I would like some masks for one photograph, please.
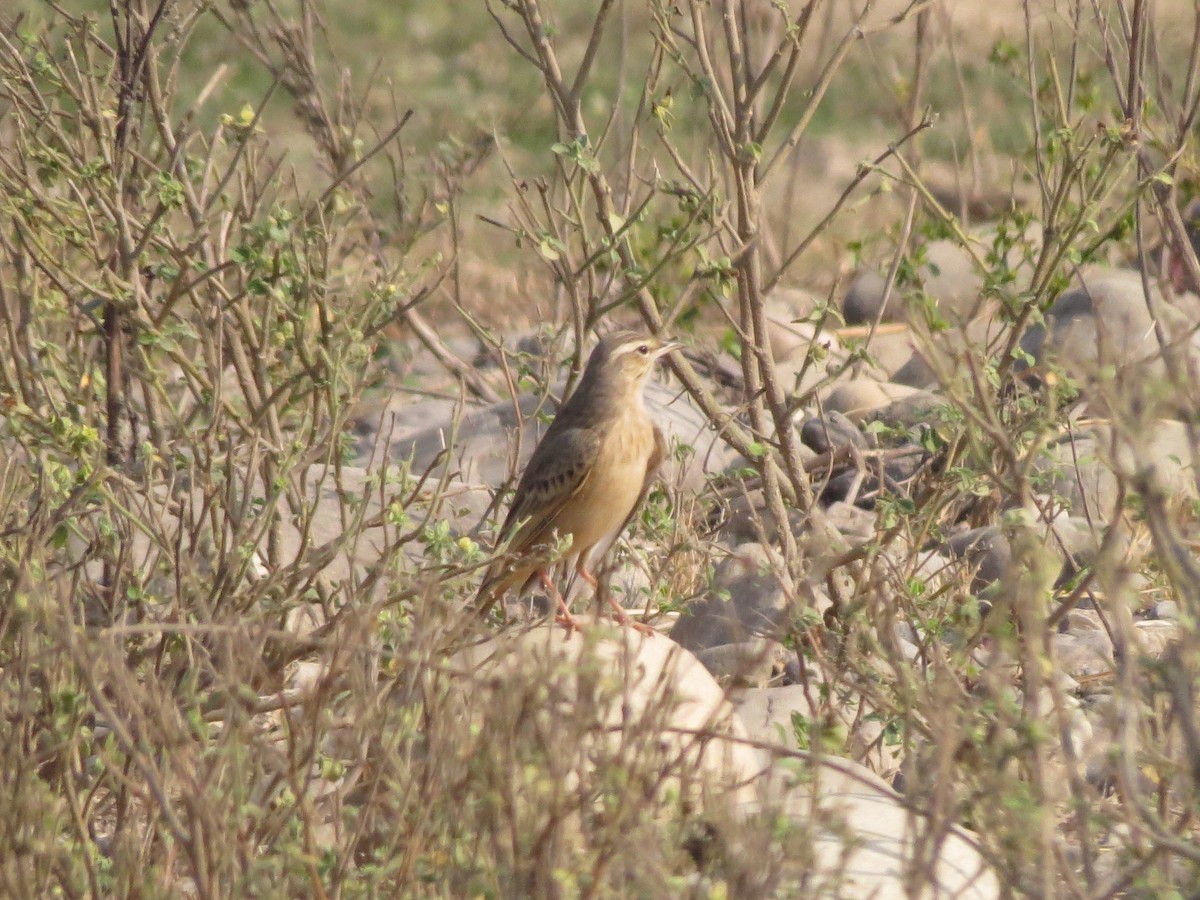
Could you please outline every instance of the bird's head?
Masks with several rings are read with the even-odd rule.
[[[664,341],[652,335],[631,331],[618,331],[606,335],[592,352],[588,365],[588,372],[607,386],[621,393],[639,388],[646,380],[658,359],[681,346],[677,342]]]

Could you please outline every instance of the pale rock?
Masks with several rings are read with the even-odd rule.
[[[1181,633],[1180,625],[1177,621],[1159,620],[1143,620],[1135,623],[1134,634],[1139,650],[1154,659],[1163,659],[1170,647],[1179,641]]]
[[[857,378],[838,383],[824,393],[823,408],[827,411],[840,412],[853,422],[861,422],[874,412],[887,407],[895,401],[904,399],[918,393],[918,389],[868,378]]]
[[[721,685],[728,687],[763,687],[783,668],[786,651],[778,641],[758,637],[738,642],[709,647],[696,651],[696,657]]]
[[[908,900],[951,896],[960,900],[992,900],[1001,896],[1000,883],[978,849],[978,839],[965,829],[951,825],[937,847],[937,855],[932,866],[933,883],[922,884],[915,895],[907,887],[905,874],[911,864],[918,824],[901,796],[869,769],[849,761],[825,758],[818,766],[808,766],[801,777],[776,766],[769,791],[774,801],[765,808],[778,809],[795,821],[816,828],[814,843],[815,860],[808,870],[808,882],[821,887],[821,895],[878,900]]]
[[[590,774],[590,761],[604,754],[619,758],[628,735],[655,734],[663,765],[670,766],[685,788],[702,781],[737,802],[753,802],[757,795],[753,784],[767,766],[763,754],[747,743],[748,734],[722,689],[695,656],[665,636],[648,637],[631,630],[587,623],[582,634],[569,636],[560,627],[548,624],[528,630],[502,634],[461,652],[456,660],[467,716],[476,708],[494,713],[528,688],[549,700],[536,709],[514,709],[515,714],[535,717],[522,728],[554,730],[565,716],[573,722],[572,730],[586,745],[571,747],[572,780],[585,784]]]

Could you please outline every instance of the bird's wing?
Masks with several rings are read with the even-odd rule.
[[[569,428],[556,433],[548,433],[536,449],[525,470],[499,535],[501,541],[509,538],[519,525],[520,529],[509,548],[515,551],[523,550],[548,536],[546,532],[567,502],[581,489],[591,472],[599,450],[601,436],[591,429]]]

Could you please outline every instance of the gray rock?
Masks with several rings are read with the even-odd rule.
[[[1173,501],[1180,504],[1200,497],[1197,487],[1197,448],[1193,447],[1185,424],[1171,420],[1157,420],[1149,427],[1143,427],[1135,433],[1124,433],[1115,442],[1112,428],[1104,423],[1077,430],[1049,448],[1037,462],[1035,469],[1043,481],[1042,490],[1061,499],[1072,515],[1105,522],[1111,517],[1120,494],[1117,472],[1130,474],[1149,464],[1153,467],[1152,476]]]
[[[867,446],[866,439],[857,426],[839,411],[828,411],[825,416],[813,416],[804,420],[800,428],[800,438],[803,443],[817,453],[823,453],[851,445],[862,448]]]
[[[453,415],[430,421],[431,410],[420,410],[417,414],[426,423],[416,431],[409,428],[416,416],[400,409],[393,420],[401,437],[391,440],[390,451],[394,458],[405,459],[412,455],[414,471],[420,472],[446,461],[459,479],[465,482],[497,485],[522,470],[553,414],[554,403],[528,394],[519,400],[520,420],[512,403],[504,402],[469,410],[459,418],[456,429]],[[658,382],[651,382],[645,389],[646,404],[654,420],[660,425],[669,443],[693,448],[682,463],[675,454],[669,454],[662,473],[668,482],[699,491],[708,475],[724,470],[733,456],[726,445],[715,435],[703,413],[693,405],[689,397]],[[392,423],[385,422],[380,432],[386,436]],[[520,422],[519,443],[515,440]]]
[[[925,262],[924,291],[936,301],[939,314],[953,322],[964,322],[974,317],[979,310],[984,280],[969,252],[953,240],[936,240],[925,247]]]
[[[929,391],[917,390],[915,392],[892,401],[885,406],[871,413],[868,418],[873,421],[878,421],[890,427],[900,427],[911,428],[919,424],[937,425],[941,411],[948,407],[948,400]]]
[[[931,377],[923,381],[909,381],[899,377],[899,373],[913,371],[914,367],[925,365],[919,358],[911,329],[901,324],[882,325],[870,338],[865,345],[866,351],[888,381],[922,387],[936,380]],[[865,336],[857,342],[866,340]]]
[[[1049,524],[1043,521],[1035,524],[1041,535],[1042,546],[1058,560],[1061,566],[1055,582],[1060,585],[1075,576],[1081,568],[1093,565],[1105,536],[1106,529],[1102,524],[1094,525],[1083,518],[1062,515]],[[963,559],[976,568],[971,589],[978,591],[1003,577],[1012,564],[1012,554],[1008,539],[999,526],[985,526],[954,535],[945,543],[945,548],[954,558]],[[1122,525],[1117,525],[1119,532],[1112,544],[1114,551],[1127,567],[1135,566],[1141,561],[1140,546],[1133,543],[1130,532]]]
[[[823,407],[827,414],[831,412],[838,412],[855,422],[861,422],[877,411],[885,408],[896,401],[925,393],[911,387],[884,382],[871,378],[857,378],[838,383],[826,392],[823,398]]]
[[[1066,291],[1052,304],[1046,315],[1046,325],[1031,327],[1022,338],[1021,347],[1040,364],[1052,361],[1062,365],[1069,373],[1084,378],[1105,377],[1101,367],[1114,366],[1118,371],[1134,369],[1142,376],[1161,377],[1165,371],[1155,325],[1148,306],[1141,275],[1137,272],[1115,270],[1085,276],[1082,284]],[[1169,340],[1194,324],[1182,312],[1167,304],[1152,285],[1154,307],[1162,313],[1159,325]],[[1190,346],[1194,358],[1195,344]]]
[[[872,716],[873,707],[858,693],[845,686],[832,688],[814,672],[808,672],[803,683],[772,687],[751,688],[733,692],[731,696],[740,717],[751,736],[763,742],[793,749],[801,748],[800,740],[815,741],[821,735],[828,739],[845,741],[843,748],[826,746],[827,751],[844,753],[857,762],[872,766],[873,771],[890,773],[899,769],[903,749],[899,742],[890,743],[882,739],[883,726],[876,716]],[[797,734],[794,716],[800,723],[801,733]]]
[[[974,570],[971,590],[978,592],[990,584],[1001,579],[1011,568],[1012,554],[1008,540],[999,526],[984,526],[954,535],[945,543],[944,548],[952,557],[965,560]]]
[[[571,638],[554,625],[504,633],[460,653],[452,669],[462,672],[463,715],[488,717],[494,724],[510,710],[515,728],[520,717],[525,734],[541,728],[552,734],[568,720],[581,741],[560,776],[572,784],[586,782],[595,759],[620,759],[628,735],[655,735],[655,745],[677,774],[696,772],[713,786],[722,785],[731,799],[752,804],[757,796],[755,781],[766,767],[762,754],[745,743],[747,733],[721,688],[696,658],[665,636],[646,637],[632,630],[588,623],[587,639]],[[532,693],[552,700],[528,706],[512,700]]]
[[[762,490],[756,489],[730,498],[718,512],[721,538],[725,544],[736,547],[748,543],[773,543],[779,535],[777,524],[768,512]],[[804,517],[799,509],[787,508],[788,525],[794,533],[803,526]]]
[[[1052,653],[1060,671],[1078,680],[1091,677],[1110,674],[1114,668],[1112,645],[1105,632],[1095,632],[1080,631],[1072,633],[1058,633],[1051,637]]]
[[[772,552],[761,544],[743,544],[718,565],[712,588],[706,595],[688,606],[671,631],[671,638],[684,647],[694,652],[727,644],[740,644],[761,637],[774,639],[780,636],[787,623],[787,612],[790,602],[776,572],[779,563],[772,561]]]
[[[874,269],[864,268],[859,271],[851,282],[843,299],[842,306],[843,317],[847,325],[869,324],[875,321],[879,314],[886,284],[882,275]],[[903,304],[899,289],[894,288],[881,321],[899,321],[903,319]]]
[[[722,686],[761,688],[765,686],[778,671],[782,671],[786,651],[779,642],[762,638],[756,638],[745,641],[710,647],[696,651],[696,657]]]
[[[1153,659],[1162,659],[1172,645],[1178,642],[1181,634],[1180,622],[1164,620],[1145,620],[1134,623],[1134,635],[1140,651]]]
[[[851,548],[858,547],[875,537],[875,515],[859,507],[839,502],[830,505],[825,511],[827,519],[847,541]]]

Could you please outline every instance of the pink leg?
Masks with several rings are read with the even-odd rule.
[[[545,569],[540,569],[538,573],[539,580],[555,600],[558,608],[555,622],[566,628],[568,635],[573,632],[581,630],[581,625],[571,614],[564,599]]]
[[[606,598],[614,613],[614,618],[619,625],[624,626],[628,625],[643,634],[650,636],[655,634],[654,629],[643,623],[630,620],[625,610],[610,592]],[[598,579],[581,564],[577,568],[577,572],[592,587],[594,592],[599,593],[599,586]]]

